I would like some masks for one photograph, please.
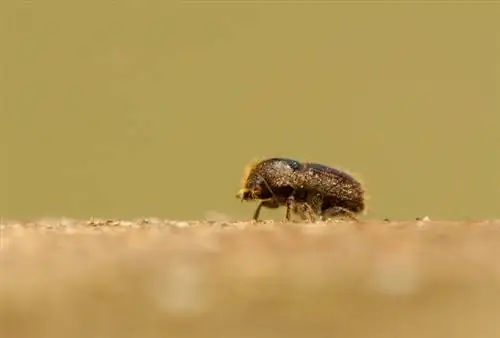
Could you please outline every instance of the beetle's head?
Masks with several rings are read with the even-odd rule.
[[[241,202],[245,201],[249,201],[259,199],[262,190],[259,186],[252,188],[244,188],[240,189],[236,195],[237,198],[241,200]]]
[[[242,184],[243,188],[238,191],[236,197],[242,201],[249,201],[268,198],[270,193],[268,184],[265,177],[267,173],[261,169],[262,163],[256,163],[258,164],[253,164],[245,169],[244,178]]]

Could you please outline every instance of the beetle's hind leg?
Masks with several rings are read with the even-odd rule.
[[[326,220],[340,216],[344,216],[348,218],[357,222],[359,221],[355,213],[343,207],[338,206],[334,206],[327,209],[322,212],[322,216],[323,220]]]

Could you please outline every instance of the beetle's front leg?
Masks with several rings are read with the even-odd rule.
[[[274,199],[269,199],[271,200],[265,200],[260,202],[256,209],[254,213],[253,218],[254,221],[258,221],[258,216],[259,218],[260,212],[262,207],[266,207],[271,209],[275,209],[279,207],[279,203]]]

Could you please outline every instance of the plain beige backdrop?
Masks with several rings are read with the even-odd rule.
[[[490,218],[499,216],[500,176],[499,136],[500,106],[498,98],[500,74],[500,6],[492,1],[446,2],[367,1],[363,2],[270,2],[240,1],[225,2],[109,1],[5,1],[0,6],[2,25],[0,139],[0,214],[6,218],[57,217],[127,217],[200,218],[214,211],[234,218],[249,219],[255,205],[239,203],[234,196],[245,164],[256,156],[283,156],[329,164],[350,170],[365,182],[370,197],[368,217],[412,218],[427,215],[433,218]],[[281,211],[265,211],[264,217],[282,218]]]

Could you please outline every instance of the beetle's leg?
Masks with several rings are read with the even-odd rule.
[[[307,191],[302,189],[297,189],[299,190],[294,190],[293,194],[289,198],[288,196],[287,202],[290,201],[290,207],[293,211],[294,214],[298,214],[302,221],[311,220],[311,213],[312,211],[306,200],[307,200]]]
[[[312,223],[316,220],[315,214],[313,209],[309,203],[305,202],[302,204],[304,208],[304,213],[308,220]]]
[[[307,207],[309,211],[310,219],[312,222],[316,220],[316,215],[320,215],[321,213],[321,207],[323,203],[323,197],[321,194],[317,193],[312,193],[307,195],[306,202]]]
[[[351,211],[345,208],[338,206],[334,206],[332,207],[327,209],[322,212],[322,216],[324,219],[331,218],[338,216],[345,216],[351,219],[351,220],[358,221],[358,219],[355,214]]]
[[[302,202],[296,202],[293,209],[295,214],[298,214],[302,221],[306,221],[308,219],[307,212],[307,207],[306,203]]]
[[[286,201],[287,210],[286,212],[285,221],[289,222],[294,221],[291,219],[292,213],[294,214],[298,214],[303,221],[308,219],[307,218],[305,214],[305,203],[296,201],[294,197],[290,196]]]
[[[258,221],[258,218],[260,214],[260,211],[263,205],[263,202],[260,202],[257,207],[254,213],[253,217],[253,221]]]
[[[313,222],[314,222],[316,218],[314,209],[309,203],[305,201],[306,202],[301,202],[297,204],[300,206],[300,214],[303,221],[307,220],[312,223]]]
[[[257,221],[262,207],[266,207],[272,209],[278,208],[279,207],[279,203],[275,200],[273,199],[269,199],[271,200],[265,200],[260,202],[255,211],[253,216],[253,220],[256,221]]]
[[[296,208],[296,204],[295,199],[293,195],[292,195],[288,197],[286,201],[286,206],[285,221],[288,221],[288,223],[291,219],[291,209],[293,205],[294,211]]]

